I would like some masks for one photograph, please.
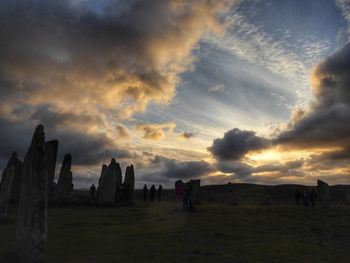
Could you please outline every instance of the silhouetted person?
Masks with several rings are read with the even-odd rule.
[[[150,189],[150,201],[153,202],[154,200],[156,190],[155,185],[152,185]]]
[[[90,188],[90,192],[91,202],[94,203],[95,202],[95,198],[96,188],[94,184],[92,184],[92,186]]]
[[[146,183],[143,188],[143,201],[146,202],[148,197],[148,189]]]
[[[312,207],[315,207],[315,202],[317,199],[317,195],[315,190],[313,189],[312,189],[310,194],[309,197]]]
[[[302,194],[299,188],[297,188],[294,193],[296,205],[300,205],[301,204]]]
[[[161,201],[162,189],[163,189],[161,185],[160,184],[157,190],[157,197],[159,203]]]
[[[303,190],[302,195],[302,199],[304,207],[305,206],[309,206],[309,193],[307,188],[305,187]]]

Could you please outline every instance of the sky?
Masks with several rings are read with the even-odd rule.
[[[253,183],[274,185],[292,183],[314,185],[318,178],[333,184],[350,184],[350,0],[221,0],[102,0],[98,1],[86,0],[2,0],[0,7],[0,169],[4,168],[12,152],[16,150],[23,160],[36,125],[44,124],[46,140],[59,139],[58,161],[56,177],[65,154],[71,153],[75,188],[86,188],[98,181],[102,166],[115,157],[124,170],[131,163],[135,165],[136,187],[146,184],[160,184],[171,188],[176,180],[202,179],[202,184]]]

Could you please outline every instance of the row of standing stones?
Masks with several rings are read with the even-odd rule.
[[[40,125],[36,127],[29,149],[26,154],[23,162],[19,160],[16,151],[12,154],[2,175],[0,187],[0,222],[7,221],[10,203],[18,203],[18,209],[16,227],[16,240],[15,257],[20,263],[44,262],[44,254],[47,238],[47,210],[48,202],[61,205],[66,204],[70,204],[72,200],[72,172],[71,170],[72,158],[70,154],[66,154],[62,163],[57,184],[54,182],[58,145],[58,140],[49,141],[45,141],[44,127]],[[118,189],[115,185],[121,186],[122,176],[120,166],[113,158],[109,166],[103,165],[99,182],[99,187],[98,204],[105,205],[114,203],[115,194]],[[124,187],[128,186],[128,199],[132,204],[135,181],[134,169],[132,165],[127,167],[124,183]]]

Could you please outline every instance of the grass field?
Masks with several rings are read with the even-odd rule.
[[[166,202],[148,204],[140,203],[133,207],[111,208],[98,208],[85,206],[60,208],[50,208],[48,215],[48,233],[47,262],[176,262],[303,262],[350,262],[350,207],[339,207],[328,210],[289,206],[273,206],[269,207],[249,206],[231,206],[220,204],[204,204],[197,207],[197,211],[192,213],[177,213],[174,209],[174,203]],[[15,219],[13,215],[8,224],[0,224],[0,255],[6,254],[14,246]]]

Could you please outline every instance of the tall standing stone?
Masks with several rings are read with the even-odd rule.
[[[200,179],[196,180],[190,180],[190,183],[192,187],[192,191],[191,196],[192,194],[191,198],[193,203],[196,204],[200,204],[200,181],[201,183]]]
[[[29,149],[24,159],[23,174],[21,184],[19,204],[17,220],[16,239],[17,252],[20,262],[30,263],[35,262],[44,262],[44,254],[47,238],[47,173],[44,162],[45,144],[45,137],[43,125],[39,125],[36,129]]]
[[[111,185],[113,186],[114,184],[114,189],[110,189],[112,196],[113,194],[114,202],[119,203],[121,198],[121,194],[122,178],[122,172],[119,162],[118,164],[114,158],[112,158],[110,163],[108,166],[108,171],[111,181]]]
[[[112,200],[111,196],[108,195],[108,191],[107,188],[109,188],[108,183],[108,175],[109,177],[108,169],[107,165],[103,164],[102,166],[101,173],[99,180],[98,193],[98,204],[103,205],[109,205],[113,204],[114,200]]]
[[[322,209],[323,208],[329,208],[330,206],[330,192],[329,185],[326,183],[320,180],[318,180],[317,183],[318,185],[319,197]]]
[[[114,158],[113,158],[108,166],[104,165],[103,164],[99,182],[98,199],[98,203],[102,205],[113,205],[116,200],[116,196],[117,192],[119,194],[118,190],[120,189],[122,177],[121,173],[121,169],[119,163],[118,164]]]
[[[2,176],[0,192],[0,221],[6,221],[8,218],[8,214],[10,202],[12,186],[13,185],[14,173],[14,166],[10,166],[12,167],[7,167],[3,172]]]
[[[19,196],[21,183],[23,171],[23,163],[22,161],[18,159],[17,152],[13,152],[8,162],[7,167],[14,167],[13,175],[14,175],[11,192],[11,196],[10,201],[14,203],[17,203],[19,199]]]
[[[128,202],[132,204],[134,202],[134,198],[135,180],[134,167],[132,164],[126,168],[125,176],[124,181],[124,188],[126,188],[126,191],[123,192],[128,196],[124,196],[124,199]]]
[[[18,202],[19,199],[20,185],[23,169],[23,164],[18,158],[16,152],[13,152],[10,158],[6,167],[3,172],[0,187],[0,221],[7,221],[9,207],[11,202]]]
[[[58,140],[54,140],[46,142],[45,147],[46,168],[48,173],[48,193],[49,197],[51,197],[53,193],[54,187],[54,181],[56,164],[58,145]]]
[[[120,164],[116,162],[117,161],[113,158],[112,157],[110,164],[109,163],[108,168],[111,174],[112,174],[112,178],[115,178],[116,182],[118,185],[122,185],[122,172],[120,166]]]
[[[69,153],[64,156],[64,159],[61,166],[59,177],[57,184],[55,188],[54,198],[54,202],[61,205],[70,204],[72,201],[72,173],[71,169],[72,157]]]

